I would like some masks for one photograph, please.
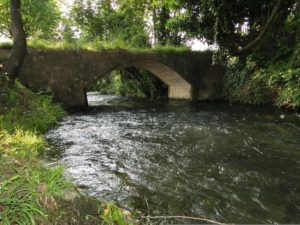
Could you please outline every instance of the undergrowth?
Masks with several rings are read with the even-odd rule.
[[[299,42],[300,38],[300,31],[299,27],[300,19],[300,14],[299,12],[294,15],[289,16],[283,28],[276,34],[269,33],[258,47],[254,50],[250,54],[238,57],[231,57],[228,64],[225,79],[224,93],[225,97],[232,102],[248,103],[253,104],[263,104],[267,103],[286,108],[295,109],[300,109],[300,46]]]
[[[300,108],[300,67],[299,62],[300,44],[291,56],[283,60],[275,62],[270,61],[269,63],[264,66],[258,66],[256,62],[249,57],[248,57],[246,62],[243,63],[234,61],[238,59],[233,58],[231,63],[229,64],[225,78],[225,84],[224,89],[225,97],[232,102],[238,102],[250,104],[274,104],[279,107],[295,109]]]
[[[65,114],[64,110],[58,105],[52,104],[50,97],[41,93],[36,94],[23,87],[20,83],[16,83],[14,87],[9,88],[9,90],[3,92],[1,97],[0,122],[0,129],[11,133],[21,128],[25,131],[28,131],[38,133],[42,133],[46,132],[49,127],[56,125],[58,120]]]
[[[44,198],[51,199],[54,205],[54,196],[58,195],[62,190],[70,186],[68,182],[63,179],[63,168],[46,169],[42,166],[39,160],[39,156],[45,148],[46,143],[41,134],[45,132],[51,126],[55,125],[60,118],[65,114],[62,108],[51,103],[51,97],[39,94],[35,94],[24,88],[21,84],[17,83],[13,86],[5,89],[1,91],[0,128],[0,167],[1,171],[0,182],[0,224],[32,224],[48,219],[44,209],[50,207]]]

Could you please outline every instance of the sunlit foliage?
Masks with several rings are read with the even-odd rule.
[[[55,0],[22,0],[21,3],[22,3],[21,10],[24,27],[27,37],[44,38],[48,39],[55,36],[55,31],[58,25],[60,18],[60,13]],[[9,0],[0,0],[0,34],[5,36],[11,39],[11,32],[9,12]]]

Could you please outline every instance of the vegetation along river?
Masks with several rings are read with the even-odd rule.
[[[277,111],[273,108],[231,105],[220,103],[200,103],[194,104],[182,101],[154,102],[138,99],[91,94],[89,97],[91,105],[99,106],[87,112],[77,112],[65,117],[58,127],[47,134],[47,138],[53,146],[47,151],[47,157],[52,160],[62,162],[67,166],[66,172],[77,185],[84,186],[83,192],[101,199],[117,202],[120,206],[138,210],[153,215],[176,215],[199,216],[223,222],[246,223],[300,223],[300,119],[298,114]]]

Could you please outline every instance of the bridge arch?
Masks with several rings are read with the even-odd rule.
[[[191,99],[191,84],[189,83],[181,76],[174,70],[162,63],[156,61],[148,60],[136,60],[129,63],[129,65],[138,68],[148,70],[162,81],[168,86],[168,97],[170,98],[183,99]]]
[[[33,49],[29,48],[18,78],[22,83],[36,91],[50,89],[53,91],[55,99],[67,107],[85,107],[87,104],[84,89],[97,79],[109,72],[123,66],[132,66],[150,71],[167,85],[169,90],[168,94],[169,98],[177,98],[195,100],[199,101],[220,98],[220,91],[223,85],[223,78],[225,71],[223,67],[218,65],[212,65],[212,52],[180,52],[132,51],[116,49],[98,52],[94,51],[80,50]],[[5,60],[10,56],[11,49],[0,50],[0,60]]]
[[[136,60],[132,60],[121,63],[121,62],[106,70],[106,72],[94,77],[92,80],[87,83],[86,87],[91,85],[96,80],[100,78],[106,74],[114,70],[118,69],[122,67],[134,67],[140,69],[146,70],[150,72],[168,86],[168,98],[177,99],[191,99],[192,94],[191,93],[191,85],[177,73],[177,72],[166,65],[157,61],[141,59]]]

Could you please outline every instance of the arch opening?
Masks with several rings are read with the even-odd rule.
[[[96,94],[95,91],[101,94],[105,94],[127,96],[144,97],[150,99],[168,98],[179,99],[191,99],[191,85],[173,70],[164,64],[158,62],[147,60],[137,60],[130,62],[128,62],[122,66],[117,66],[111,69],[106,73],[95,77],[94,81],[88,84],[84,91],[85,93],[89,93],[87,99],[87,105],[93,105],[93,95]]]
[[[87,97],[87,105],[91,106],[95,106],[100,104],[107,104],[104,102],[110,99],[113,100],[115,96],[121,96],[132,97],[145,98],[150,100],[167,99],[168,97],[168,86],[150,72],[146,70],[137,69],[136,67],[120,67],[102,76],[95,81],[85,89]],[[102,103],[98,100],[103,101]]]

